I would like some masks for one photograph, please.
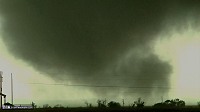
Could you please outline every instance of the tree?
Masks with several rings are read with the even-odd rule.
[[[134,108],[135,107],[135,103],[131,103],[129,106]]]
[[[54,108],[65,108],[60,104],[58,104],[53,107]]]
[[[88,101],[85,101],[86,107],[92,107],[92,104],[87,102]]]
[[[163,103],[157,103],[152,106],[154,107],[165,107],[165,104]]]
[[[185,101],[177,99],[179,101],[176,101],[176,106],[179,107],[184,107],[185,105]]]
[[[181,100],[177,98],[176,99],[168,100],[164,101],[166,102],[158,103],[154,104],[154,107],[184,107],[185,105],[185,101]]]
[[[197,103],[198,107],[200,107],[200,101],[198,102]]]
[[[45,104],[44,103],[43,108],[50,108],[52,107],[48,105],[50,104]]]
[[[108,103],[108,107],[113,108],[118,108],[122,106],[119,104],[121,103],[112,101]]]
[[[89,103],[86,101],[85,100],[86,107],[89,107]]]
[[[139,108],[145,107],[144,106],[144,102],[145,104],[144,100],[143,102],[141,98],[137,98],[139,99],[133,103],[138,107]]]
[[[185,105],[185,101],[181,100],[177,98],[176,99],[172,99],[170,102],[172,107],[184,107]]]
[[[37,108],[37,105],[33,102],[32,101],[32,106],[33,108]]]
[[[98,106],[99,107],[106,107],[106,100],[97,100]]]

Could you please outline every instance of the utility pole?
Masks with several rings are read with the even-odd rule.
[[[13,106],[13,81],[12,72],[11,74],[11,102]]]
[[[3,77],[2,76],[3,72],[1,70],[0,72],[0,90],[1,88],[0,92],[1,96],[0,94],[0,100],[1,100],[0,102],[1,104],[0,103],[1,109],[3,109],[2,100],[2,87]]]
[[[124,100],[124,99],[122,99],[123,106],[124,108],[124,103],[125,105]]]

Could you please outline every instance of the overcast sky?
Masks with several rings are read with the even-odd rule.
[[[13,73],[15,84],[14,94],[16,103],[25,103],[33,101],[40,104],[47,103],[57,104],[59,102],[66,103],[62,105],[84,105],[84,101],[95,103],[97,99],[107,99],[120,101],[125,98],[129,102],[138,97],[142,97],[150,104],[161,101],[161,95],[166,99],[178,97],[189,102],[197,103],[195,99],[199,98],[198,94],[200,73],[200,48],[199,25],[200,2],[196,0],[173,0],[169,1],[157,0],[63,0],[0,0],[0,19],[1,41],[0,70],[4,71],[5,82],[4,86],[6,94],[10,94],[9,81],[10,73]],[[54,85],[56,84],[65,84],[63,85]]]

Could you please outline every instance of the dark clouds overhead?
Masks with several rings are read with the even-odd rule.
[[[4,33],[3,39],[9,50],[15,57],[23,60],[41,72],[47,73],[50,78],[61,79],[66,76],[72,78],[71,80],[74,84],[103,85],[121,85],[131,87],[146,86],[150,87],[156,85],[161,85],[168,86],[168,80],[172,69],[168,63],[161,60],[153,53],[152,45],[158,34],[163,31],[167,23],[164,22],[168,16],[172,22],[177,17],[171,18],[175,15],[186,15],[181,9],[185,7],[187,12],[187,5],[191,7],[196,5],[187,1],[171,1],[141,0],[0,0],[0,12],[3,19],[4,17],[3,27]],[[105,89],[107,93],[112,93],[112,89]],[[93,89],[97,92],[99,90]]]

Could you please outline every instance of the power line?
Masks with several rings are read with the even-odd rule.
[[[62,86],[60,85],[66,86],[81,87],[87,87],[102,88],[126,88],[141,89],[150,89],[154,88],[161,89],[173,89],[171,87],[163,86],[139,86],[141,87],[137,86],[120,86],[106,85],[85,85],[81,84],[77,85],[68,84],[56,83],[28,83],[26,84],[37,85],[49,85]]]
[[[136,77],[131,75],[127,75],[123,76],[124,75],[120,76],[113,76],[115,75],[109,76],[109,74],[106,78],[102,76],[98,76],[90,77],[92,76],[86,77],[88,76],[84,77],[76,78],[78,77],[64,78],[61,79],[65,80],[69,80],[84,79],[93,79],[93,78],[102,80],[103,78],[103,80],[106,79],[132,79],[136,80],[140,79],[144,80],[142,79],[153,79],[151,78],[156,79],[171,79],[168,77]]]

